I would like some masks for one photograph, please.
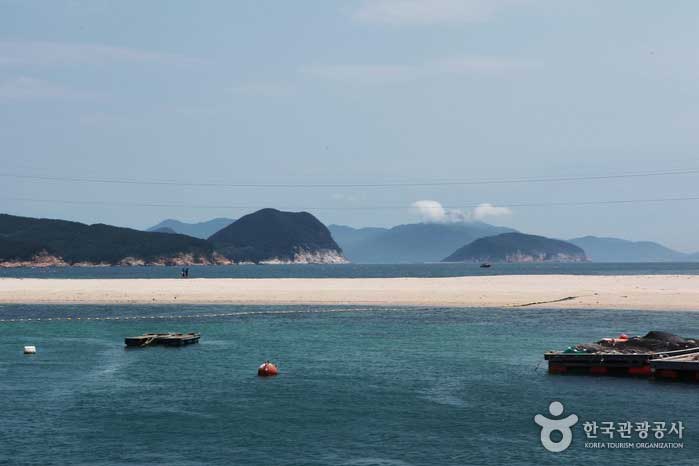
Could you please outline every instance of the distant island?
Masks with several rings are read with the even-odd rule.
[[[185,265],[224,265],[238,263],[343,263],[347,261],[326,227],[311,214],[284,212],[273,209],[264,209],[239,219],[206,239],[196,238],[174,232],[171,227],[161,226],[154,233],[101,224],[89,225],[64,220],[40,219],[0,214],[0,267],[38,266]]]
[[[516,232],[512,232],[478,239],[460,248],[443,260],[443,262],[579,262],[588,260],[584,250],[568,242],[534,235],[529,235]]]

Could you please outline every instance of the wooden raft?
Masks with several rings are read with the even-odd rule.
[[[151,345],[178,346],[181,346],[198,343],[200,338],[200,333],[149,333],[143,335],[125,338],[125,345],[128,347],[143,347]]]

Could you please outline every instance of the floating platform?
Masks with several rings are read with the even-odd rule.
[[[661,361],[672,360],[690,355],[699,355],[699,347],[672,351],[627,354],[605,353],[576,353],[548,352],[544,354],[544,359],[548,361],[549,373],[554,374],[581,374],[604,375],[634,376],[647,377],[653,375],[651,361]],[[699,361],[697,361],[697,367],[699,367]]]
[[[680,355],[657,359],[653,359],[649,361],[651,371],[653,376],[660,379],[665,379],[699,381],[699,353],[692,353],[690,354]]]
[[[128,347],[143,347],[153,345],[176,346],[181,346],[198,343],[200,338],[200,333],[149,333],[143,335],[125,338],[125,345]]]
[[[684,338],[667,332],[654,330],[649,332],[644,336],[629,336],[622,333],[616,338],[604,338],[594,343],[587,343],[570,346],[565,351],[545,352],[544,357],[548,363],[550,374],[581,374],[650,377],[654,375],[667,374],[670,378],[674,373],[665,366],[665,362],[676,361],[673,367],[691,373],[690,367],[699,368],[699,338]],[[699,369],[694,369],[698,374]]]

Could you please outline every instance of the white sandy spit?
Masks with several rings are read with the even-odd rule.
[[[534,275],[487,276],[442,278],[269,279],[24,279],[6,278],[0,279],[0,303],[37,304],[45,303],[66,304],[125,304],[144,303],[167,304],[175,303],[198,304],[322,304],[329,305],[338,304],[420,306],[495,307],[596,308],[617,309],[684,310],[699,311],[699,276],[667,275],[624,276]]]

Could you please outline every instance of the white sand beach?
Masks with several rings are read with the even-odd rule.
[[[560,275],[504,275],[490,276],[439,278],[269,279],[26,279],[6,278],[0,279],[0,303],[35,304],[173,304],[264,304],[268,305],[319,304],[337,304],[418,306],[584,308],[699,311],[699,276],[671,275],[605,276]]]

